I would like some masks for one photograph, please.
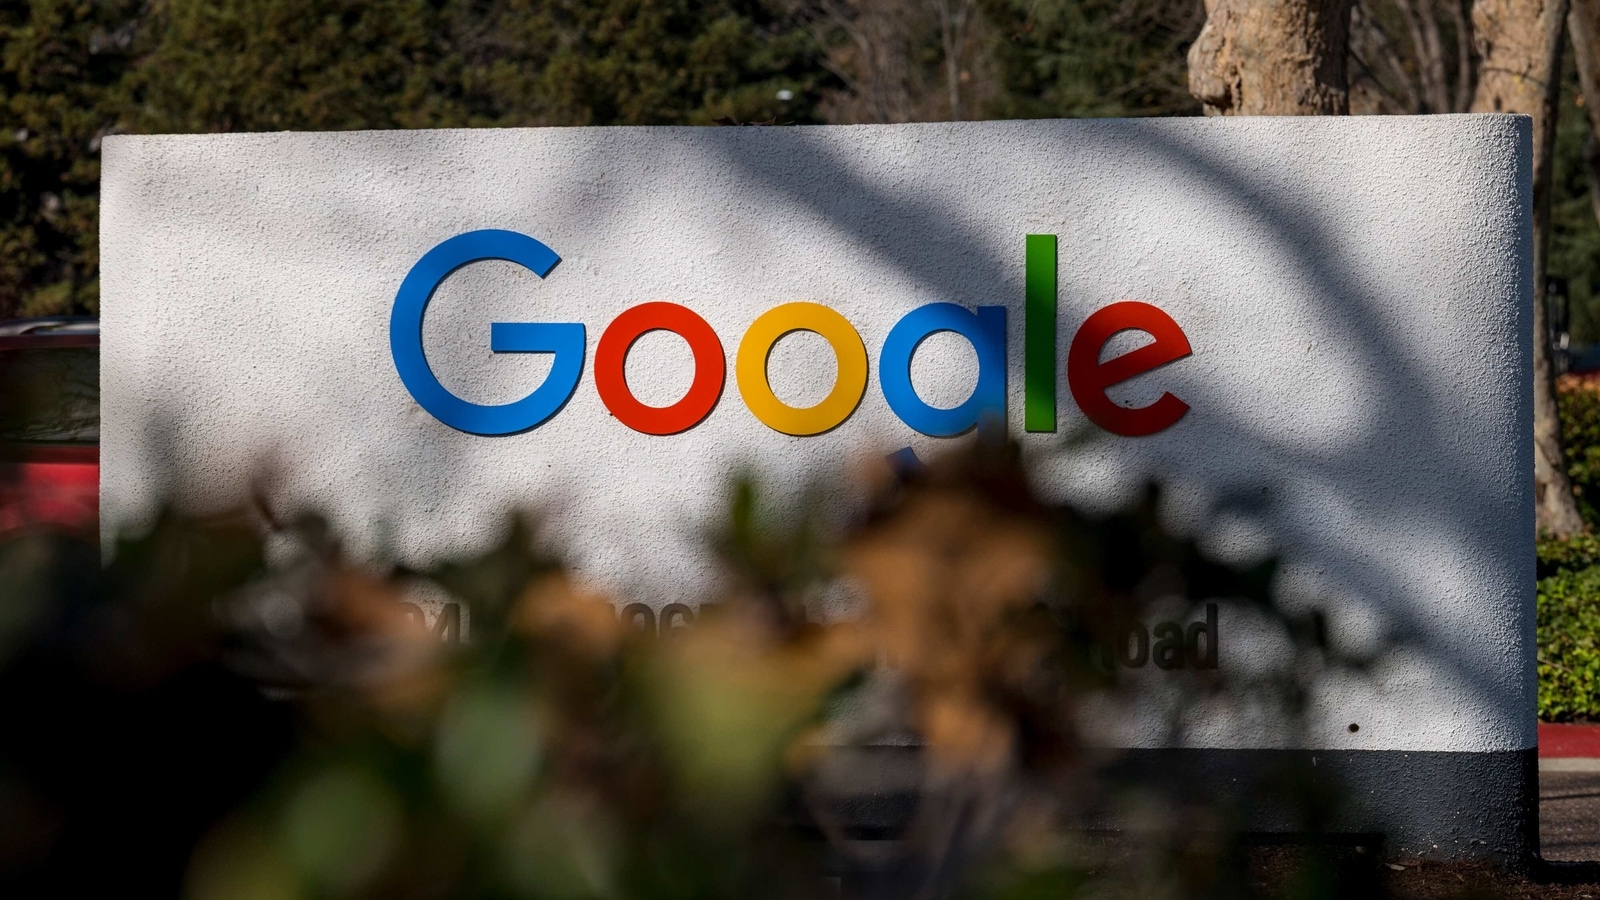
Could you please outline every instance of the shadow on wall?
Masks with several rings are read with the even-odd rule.
[[[1158,377],[1196,408],[1167,441],[1122,441],[1091,430],[1044,447],[1031,444],[1045,495],[1101,508],[1129,501],[1149,478],[1165,485],[1167,524],[1197,537],[1221,558],[1243,561],[1279,554],[1290,594],[1328,598],[1332,640],[1353,653],[1406,646],[1391,662],[1408,671],[1400,681],[1447,686],[1460,705],[1446,720],[1400,716],[1364,725],[1379,743],[1356,740],[1336,711],[1310,746],[1403,748],[1419,727],[1440,732],[1494,718],[1475,750],[1533,747],[1531,454],[1528,444],[1526,302],[1509,304],[1510,319],[1489,323],[1448,297],[1427,297],[1428,274],[1457,265],[1519,285],[1530,261],[1525,205],[1504,197],[1505,227],[1484,233],[1499,244],[1474,245],[1458,227],[1467,211],[1442,193],[1428,209],[1437,236],[1397,261],[1418,269],[1411,281],[1377,269],[1372,245],[1406,238],[1360,216],[1360,203],[1301,185],[1297,155],[1314,158],[1331,131],[1320,122],[1231,123],[1238,131],[1294,128],[1296,137],[1263,153],[1202,121],[1073,122],[1074,137],[1112,167],[1097,176],[1119,188],[1094,234],[1061,236],[1062,350],[1083,314],[1126,296],[1161,303],[1179,293],[1228,323],[1211,335],[1265,330],[1284,342],[1246,360],[1256,383],[1247,402],[1227,393],[1247,385],[1235,369],[1213,384],[1186,378],[1175,366]],[[816,214],[916,287],[919,299],[978,304],[1022,296],[1019,230],[1053,230],[1053,221],[1017,223],[1010,230],[978,228],[942,207],[934,195],[884,189],[891,180],[846,156],[846,143],[819,129],[788,144],[789,154],[766,153],[747,130],[717,145],[723,165]],[[1506,374],[1488,435],[1474,426],[1453,371]],[[1144,242],[1123,252],[1140,263],[1129,271],[1074,271],[1075,247],[1122,240]],[[1508,186],[1527,186],[1529,175],[1523,123],[1503,129],[1499,163]],[[1266,316],[1259,299],[1227,291],[1242,283],[1259,292],[1264,282],[1302,322],[1292,330]],[[1444,595],[1431,582],[1441,577],[1504,610],[1489,617]],[[1255,404],[1306,402],[1316,392],[1336,395],[1324,410],[1298,419]],[[1459,154],[1438,160],[1441,190],[1470,163]],[[1455,339],[1418,332],[1443,320],[1469,321]],[[1243,352],[1245,341],[1196,349],[1197,358]],[[1154,240],[1141,219],[1170,219]],[[1013,149],[1024,159],[1043,154],[1022,143]],[[1150,170],[1166,173],[1169,184],[1148,183]],[[1412,148],[1398,143],[1391,156],[1398,163]],[[1382,177],[1373,177],[1376,193],[1390,189]],[[1309,333],[1310,347],[1290,342]],[[1406,124],[1425,130],[1439,121]]]

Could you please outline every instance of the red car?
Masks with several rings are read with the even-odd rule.
[[[87,316],[0,321],[0,549],[26,545],[72,546],[79,551],[98,546],[99,396],[98,320]],[[23,538],[46,538],[43,542]]]

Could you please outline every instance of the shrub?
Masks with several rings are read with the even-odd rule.
[[[1537,606],[1538,688],[1538,713],[1541,720],[1558,721],[1600,718],[1600,565],[1592,564],[1579,568],[1567,568],[1538,581]],[[1592,552],[1596,540],[1586,536]]]
[[[1537,541],[1537,577],[1538,714],[1544,720],[1600,719],[1600,537],[1588,532],[1564,539],[1544,538]],[[1591,531],[1600,526],[1600,381],[1585,376],[1564,376],[1558,385],[1560,414],[1569,473],[1581,515]]]
[[[1544,579],[1565,572],[1576,572],[1600,564],[1600,537],[1592,533],[1584,533],[1567,538],[1541,538],[1536,542],[1537,565],[1537,578]]]
[[[1590,529],[1600,528],[1600,382],[1588,376],[1564,376],[1558,384],[1558,405],[1568,471],[1581,515]]]

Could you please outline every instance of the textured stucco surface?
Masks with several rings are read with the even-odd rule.
[[[1370,680],[1326,681],[1306,727],[1290,733],[1244,705],[1198,715],[1185,740],[1193,747],[1502,752],[1534,747],[1528,120],[1506,115],[1300,119],[1014,122],[860,127],[559,129],[108,138],[105,145],[102,205],[102,520],[107,533],[146,522],[164,496],[196,507],[228,502],[265,461],[275,465],[274,505],[325,509],[358,553],[421,561],[478,548],[498,537],[508,505],[544,510],[551,542],[604,590],[659,606],[709,590],[703,532],[723,514],[726,472],[748,466],[782,495],[815,480],[843,515],[848,481],[833,475],[844,462],[910,445],[925,456],[948,442],[917,435],[892,416],[877,385],[876,357],[888,330],[905,311],[932,301],[1009,307],[1011,425],[1021,430],[1023,235],[1060,234],[1060,354],[1088,313],[1121,298],[1154,302],[1181,323],[1195,355],[1112,390],[1114,399],[1143,405],[1169,389],[1193,407],[1179,424],[1151,438],[1121,439],[1089,426],[1059,385],[1060,434],[1023,437],[1048,493],[1101,507],[1129,498],[1148,478],[1163,482],[1166,518],[1230,559],[1282,554],[1282,594],[1326,605],[1333,635],[1356,648],[1399,640]],[[700,427],[670,438],[632,433],[605,412],[588,369],[565,410],[531,433],[492,439],[455,432],[433,419],[406,394],[390,360],[387,327],[395,292],[410,266],[438,241],[481,227],[534,235],[564,258],[545,281],[500,261],[476,264],[453,274],[431,304],[425,328],[427,355],[447,386],[472,401],[508,402],[536,387],[548,358],[489,354],[490,321],[573,321],[588,325],[589,364],[603,329],[623,308],[652,299],[691,306],[720,334],[730,367],[720,405]],[[743,329],[766,308],[795,299],[826,303],[852,320],[874,366],[864,402],[844,426],[814,438],[785,437],[761,425],[741,403],[731,366]],[[643,401],[666,404],[687,388],[691,358],[680,340],[658,332],[629,356],[628,378]],[[821,399],[834,369],[822,340],[803,335],[781,341],[770,364],[774,388],[797,406]],[[913,380],[928,401],[953,406],[971,389],[976,357],[949,334],[923,345]],[[1223,665],[1245,671],[1272,654],[1242,617],[1224,618]],[[1136,747],[1161,744],[1160,718],[1119,711],[1105,716],[1112,740]]]

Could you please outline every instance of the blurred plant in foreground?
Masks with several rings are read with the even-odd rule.
[[[316,517],[278,522],[262,507],[215,520],[168,514],[145,535],[122,541],[98,584],[65,593],[8,577],[7,608],[53,611],[4,621],[3,685],[46,729],[6,740],[0,778],[0,836],[12,836],[0,871],[18,888],[130,888],[204,898],[387,897],[691,898],[812,897],[1252,896],[1261,881],[1241,852],[1242,812],[1219,797],[1152,798],[1161,787],[1119,769],[1124,760],[1082,732],[1088,709],[1137,705],[1149,681],[1126,677],[1118,655],[1145,653],[1186,696],[1215,697],[1237,689],[1293,718],[1318,670],[1335,664],[1314,612],[1286,613],[1272,602],[1273,563],[1235,571],[1159,527],[1154,493],[1119,515],[1089,517],[1035,496],[1015,446],[985,438],[900,478],[884,467],[860,520],[831,531],[812,505],[769,510],[755,482],[738,484],[725,527],[713,537],[729,576],[688,625],[645,631],[535,546],[533,523],[518,518],[496,549],[423,572],[353,563]],[[1193,624],[1175,666],[1160,626],[1132,651],[1129,638],[1156,609],[1193,614],[1219,598],[1252,607],[1298,648],[1286,666],[1244,682],[1216,668],[1216,625]],[[469,610],[470,641],[447,644],[422,625],[417,597],[443,593]],[[1287,781],[1277,799],[1304,832],[1320,829],[1333,799]],[[1324,896],[1335,884],[1295,862],[1274,883]],[[1109,817],[1138,825],[1114,840],[1094,830]],[[155,761],[142,771],[119,754]]]

